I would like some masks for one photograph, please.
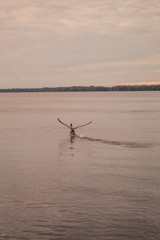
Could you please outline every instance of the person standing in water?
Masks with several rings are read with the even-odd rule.
[[[75,127],[74,128],[71,122],[70,126],[64,123],[58,118],[58,121],[62,124],[69,128],[70,130],[71,137],[72,136],[76,136],[75,129],[77,129],[77,128],[85,126],[90,124],[92,121],[91,121],[88,123]]]

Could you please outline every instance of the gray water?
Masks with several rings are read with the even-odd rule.
[[[144,240],[160,240],[160,129],[159,125],[160,113],[160,92],[110,92],[98,93],[10,93],[0,94],[0,220],[0,239],[38,239],[97,240]],[[92,124],[76,130],[77,137],[71,139],[69,135],[69,129],[59,123],[57,117],[69,125],[72,121],[74,126],[83,124],[92,120]]]

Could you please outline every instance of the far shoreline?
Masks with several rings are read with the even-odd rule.
[[[0,89],[0,93],[18,93],[23,92],[21,93],[28,92],[107,92],[132,91],[160,91],[160,84],[156,85],[157,84],[153,85],[119,85],[110,87],[98,86],[79,86],[61,87],[51,87],[33,88],[16,88]]]

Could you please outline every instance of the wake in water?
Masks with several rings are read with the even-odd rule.
[[[115,141],[111,141],[103,139],[92,138],[83,136],[84,135],[76,135],[77,138],[78,136],[78,138],[87,140],[91,141],[95,141],[107,144],[114,145],[118,145],[131,148],[148,148],[153,147],[153,145],[148,143],[143,143],[131,142]]]

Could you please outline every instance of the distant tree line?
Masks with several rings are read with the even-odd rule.
[[[2,93],[9,92],[80,92],[105,91],[160,91],[160,85],[121,85],[117,86],[110,87],[98,86],[78,86],[62,87],[58,87],[52,88],[48,87],[38,88],[18,88],[4,89],[0,89],[0,92],[4,92]]]

